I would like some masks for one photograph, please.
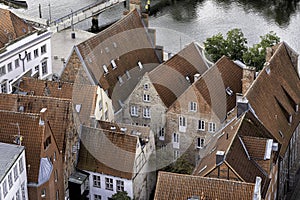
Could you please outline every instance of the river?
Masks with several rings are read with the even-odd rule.
[[[152,14],[149,21],[151,27],[157,28],[157,44],[163,45],[166,51],[176,53],[191,41],[197,41],[201,43],[208,37],[220,32],[224,34],[229,30],[233,28],[241,28],[250,45],[259,42],[259,36],[272,31],[276,32],[279,37],[286,42],[300,54],[300,9],[299,0],[176,0],[152,0],[151,4],[157,5],[151,7]],[[38,8],[41,3],[43,18],[49,19],[49,8],[50,6],[52,20],[65,15],[72,11],[96,2],[95,0],[27,0],[28,6],[27,10],[18,9],[18,12],[22,12],[35,17],[39,16]],[[101,14],[99,18],[100,25],[106,24],[116,20],[122,15],[123,6],[121,5]],[[78,28],[88,29],[91,25],[91,19],[81,24],[77,25]],[[162,4],[157,4],[166,1],[168,3]]]

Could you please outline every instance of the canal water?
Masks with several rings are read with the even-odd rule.
[[[300,5],[299,0],[151,0],[151,9],[150,26],[157,29],[157,43],[164,46],[165,50],[174,53],[178,51],[191,41],[197,41],[201,43],[208,37],[220,32],[224,34],[229,30],[233,28],[240,28],[248,39],[249,45],[259,42],[259,36],[267,33],[272,30],[300,54]],[[35,17],[39,16],[38,8],[41,3],[43,18],[50,19],[49,12],[52,20],[70,13],[74,10],[81,8],[97,1],[98,0],[27,0],[28,6],[27,10],[18,9],[18,12],[22,12]],[[123,4],[99,15],[99,22],[101,26],[112,22],[116,20],[122,15],[123,9]],[[91,25],[91,21],[90,20],[76,26],[79,28],[88,29]]]

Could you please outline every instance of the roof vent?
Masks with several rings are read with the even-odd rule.
[[[123,127],[119,129],[122,130],[120,131],[125,133],[127,130],[127,128]]]
[[[141,71],[143,68],[143,66],[141,62],[139,61],[138,60],[138,65]]]
[[[194,76],[194,81],[195,83],[198,79],[199,81],[199,79],[201,75],[198,73],[197,72]]]
[[[111,60],[112,68],[112,69],[116,69],[117,67],[117,66],[114,60]]]
[[[187,76],[185,77],[188,83],[190,83],[191,82],[189,77]]]
[[[109,73],[108,72],[107,66],[105,65],[102,66],[105,74]]]
[[[116,130],[116,127],[115,126],[111,126],[110,129],[111,130]]]
[[[266,65],[265,70],[268,75],[270,74],[271,70],[268,62],[266,62],[265,65]]]
[[[277,152],[278,150],[278,143],[273,143],[272,146],[272,151],[273,151]]]

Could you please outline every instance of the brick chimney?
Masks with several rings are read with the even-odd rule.
[[[242,80],[242,94],[245,94],[250,87],[253,82],[254,81],[256,72],[255,67],[251,67],[245,66],[243,69],[243,76],[241,82]]]

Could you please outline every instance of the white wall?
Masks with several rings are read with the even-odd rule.
[[[2,180],[0,184],[1,189],[0,194],[0,199],[3,200],[12,200],[13,198],[16,199],[16,193],[19,189],[21,199],[22,199],[22,195],[21,186],[22,182],[24,184],[25,194],[25,198],[26,200],[28,199],[27,182],[25,155],[25,151],[24,150],[16,161],[12,166],[9,171],[6,175]],[[3,183],[6,179],[8,192],[4,199],[3,188]],[[13,183],[12,187],[9,189],[8,178],[8,174],[11,173],[12,173]],[[19,177],[18,178],[15,182],[14,177],[14,167],[17,166],[18,170]],[[19,164],[19,160],[22,160],[24,169],[22,173],[20,174]]]
[[[119,180],[125,181],[124,182],[124,190],[129,194],[127,195],[133,199],[133,189],[132,180],[124,179],[125,178],[116,177],[109,175],[101,174],[88,171],[86,171],[90,174],[89,179],[90,196],[90,200],[94,200],[94,194],[96,194],[101,195],[101,199],[104,200],[108,200],[106,199],[110,197],[114,194],[117,193],[116,188],[116,181]],[[113,191],[105,189],[105,178],[109,178],[113,179]],[[93,175],[95,175],[100,176],[101,182],[101,188],[95,187],[93,185]]]
[[[19,58],[19,53],[23,59],[26,51],[31,54],[31,60],[24,59],[25,72],[26,71],[33,69],[32,73],[36,73],[35,67],[38,66],[40,78],[43,79],[52,74],[51,48],[51,41],[50,43],[51,33],[47,31],[39,34],[37,32],[30,35],[18,41],[16,41],[6,47],[6,51],[0,54],[0,68],[5,66],[6,70],[6,74],[0,76],[0,83],[7,82],[7,92],[10,93],[12,92],[12,88],[8,82],[12,81],[23,73],[24,73],[23,68],[23,63]],[[47,60],[47,73],[42,75],[42,62]],[[42,54],[41,51],[41,47],[46,44],[46,53]],[[12,62],[12,71],[8,72],[8,64]],[[19,60],[19,67],[16,68],[15,63],[18,58]],[[35,59],[34,52],[37,48],[38,52],[38,55]]]
[[[95,115],[95,119],[97,120],[108,121],[110,122],[114,120],[114,113],[112,103],[112,101],[105,92],[102,88],[98,87],[97,88],[97,96],[95,109],[94,113]],[[100,103],[101,101],[102,108],[100,111]],[[107,116],[105,116],[105,113],[107,113]]]

